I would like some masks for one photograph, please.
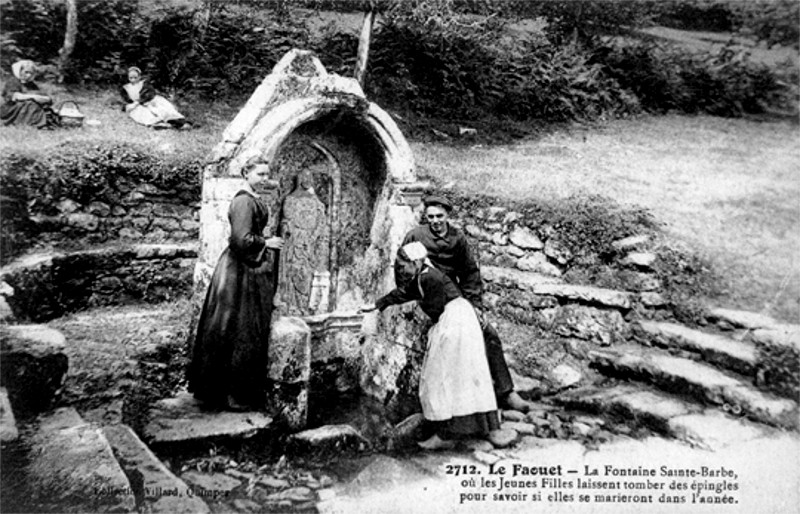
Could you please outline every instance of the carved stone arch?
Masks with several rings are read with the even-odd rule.
[[[392,182],[401,183],[414,182],[416,178],[413,172],[413,159],[410,147],[394,121],[382,108],[361,98],[347,95],[341,95],[334,97],[318,97],[290,100],[272,109],[269,116],[262,117],[255,125],[252,130],[240,144],[238,151],[227,165],[227,175],[236,176],[244,164],[253,159],[260,159],[268,161],[274,158],[282,143],[300,127],[333,112],[340,111],[348,111],[360,117],[365,127],[375,138],[385,156],[387,176]]]

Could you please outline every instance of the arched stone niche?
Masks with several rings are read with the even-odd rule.
[[[226,129],[221,142],[211,152],[204,172],[201,212],[201,248],[195,275],[196,291],[202,296],[221,252],[225,249],[230,230],[227,217],[230,201],[243,184],[241,173],[247,166],[269,163],[272,187],[267,197],[271,206],[270,229],[286,237],[287,245],[277,263],[277,309],[270,343],[270,375],[292,376],[308,383],[310,362],[344,361],[351,383],[379,399],[394,395],[398,376],[408,362],[405,349],[398,355],[394,337],[406,337],[403,330],[379,330],[377,334],[364,334],[357,307],[394,287],[391,263],[405,233],[417,223],[414,210],[426,185],[416,180],[411,150],[392,118],[376,104],[368,101],[356,80],[328,73],[313,53],[293,49],[282,58]],[[297,403],[296,416],[288,421],[295,426],[304,425],[304,391],[285,401]],[[297,352],[297,329],[308,326],[308,351]],[[385,323],[397,329],[397,321],[386,318]],[[297,368],[297,373],[286,373],[287,368]],[[291,340],[292,349],[281,347]],[[283,329],[295,334],[283,337]],[[383,360],[384,349],[391,358]]]

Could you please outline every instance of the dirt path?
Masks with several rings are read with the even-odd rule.
[[[498,147],[456,148],[433,144],[413,145],[420,173],[464,191],[533,202],[579,194],[598,194],[622,203],[648,207],[671,235],[709,256],[731,283],[731,287],[719,301],[724,305],[757,311],[795,322],[800,318],[800,280],[796,260],[800,251],[800,181],[796,175],[800,165],[799,126],[786,122],[761,122],[711,117],[666,116],[614,121],[603,126],[556,133],[542,138]]]

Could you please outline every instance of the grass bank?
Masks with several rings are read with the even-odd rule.
[[[796,124],[785,122],[763,122],[702,116],[665,116],[613,121],[599,126],[575,128],[510,145],[459,147],[417,142],[413,147],[420,173],[462,191],[487,194],[501,198],[532,201],[567,197],[577,194],[598,194],[623,204],[647,207],[672,236],[709,257],[728,282],[724,295],[716,300],[722,305],[763,312],[794,322],[800,321],[800,272],[797,261],[800,250],[800,183],[796,174],[800,166],[800,148],[797,143],[800,132]]]

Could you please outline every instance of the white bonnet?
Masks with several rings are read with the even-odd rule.
[[[422,243],[417,241],[406,244],[402,248],[402,250],[408,258],[410,260],[415,261],[424,259],[428,256],[428,251]]]

